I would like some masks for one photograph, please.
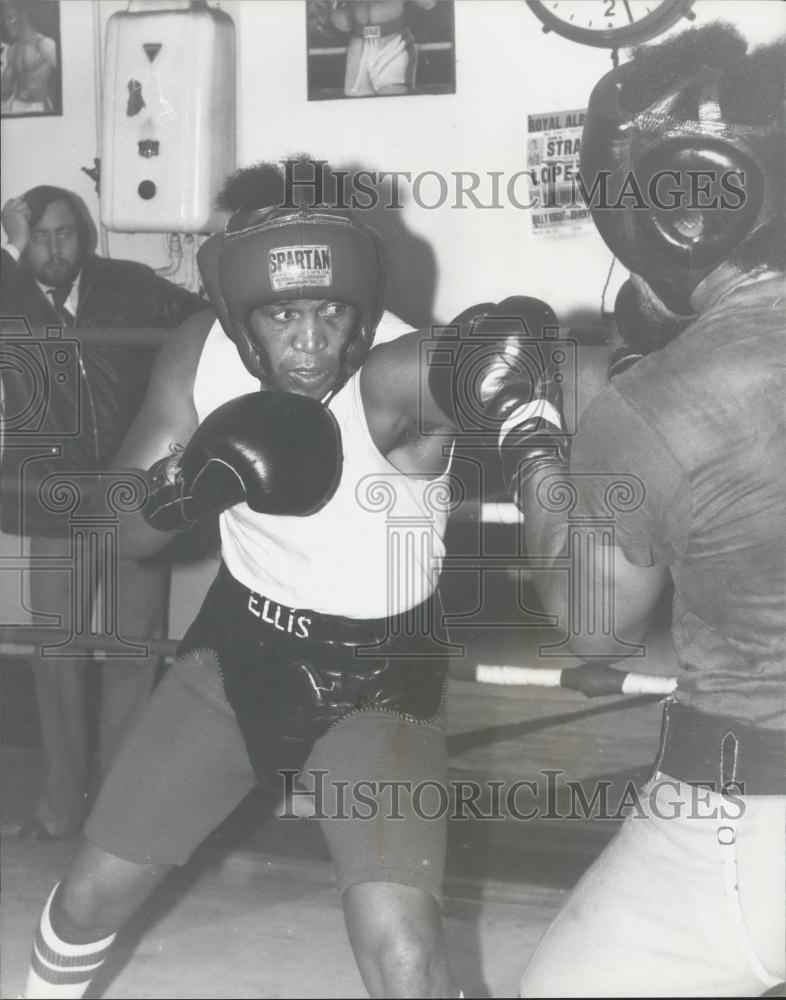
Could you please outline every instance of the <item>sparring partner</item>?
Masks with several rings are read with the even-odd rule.
[[[619,642],[642,643],[657,596],[669,575],[675,586],[672,632],[681,667],[676,693],[665,704],[661,744],[652,776],[617,836],[582,879],[529,961],[521,983],[523,996],[751,996],[784,981],[784,794],[786,782],[786,592],[784,427],[784,48],[782,42],[747,53],[745,41],[729,26],[709,25],[644,49],[599,81],[590,98],[581,149],[581,172],[598,232],[632,276],[618,303],[628,336],[640,322],[636,361],[618,372],[585,412],[574,437],[562,422],[560,386],[546,371],[530,377],[520,364],[522,382],[530,381],[531,404],[509,409],[500,444],[512,492],[524,516],[527,550],[557,569],[589,543],[592,526],[613,518],[614,533],[596,553],[593,587],[560,583],[563,573],[538,573],[535,578],[545,609],[566,623],[570,600],[599,595],[614,608],[613,627],[573,641],[576,656],[619,659]],[[571,614],[587,616],[593,609],[573,606]]]
[[[439,904],[445,849],[445,819],[425,818],[405,792],[422,782],[446,782],[444,719],[447,648],[436,589],[442,559],[452,431],[421,373],[421,336],[383,313],[384,272],[379,239],[345,212],[322,207],[250,209],[246,206],[200,249],[200,265],[215,312],[195,316],[167,341],[156,365],[145,406],[116,457],[116,468],[136,469],[148,488],[143,508],[121,525],[121,555],[136,558],[159,549],[180,529],[220,512],[223,565],[171,668],[102,788],[72,866],[45,905],[34,947],[27,997],[81,997],[110,949],[115,934],[172,866],[184,863],[197,845],[261,781],[283,790],[282,772],[300,771],[303,788],[312,790],[321,771],[323,828],[336,866],[349,936],[366,986],[373,996],[456,996],[446,959]],[[366,800],[357,819],[331,821],[353,805],[352,791],[362,781]],[[392,807],[390,783],[404,789]]]

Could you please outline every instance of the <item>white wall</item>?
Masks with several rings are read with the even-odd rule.
[[[0,183],[3,203],[10,197],[38,184],[47,183],[65,186],[77,192],[97,216],[97,201],[91,180],[79,170],[80,166],[92,167],[96,146],[93,3],[82,3],[65,0],[60,5],[61,36],[63,72],[63,115],[58,117],[2,119],[0,126],[2,176]]]
[[[302,5],[288,2],[238,5],[240,38],[260,40],[260,48],[242,42],[239,75],[242,110],[238,151],[243,162],[282,157],[305,148],[341,166],[361,165],[377,171],[439,172],[450,182],[456,171],[472,171],[485,177],[490,170],[502,171],[506,179],[526,167],[526,112],[584,107],[590,84],[610,66],[608,52],[568,44],[555,37],[545,39],[526,5],[504,0],[458,0],[455,5],[457,91],[451,95],[309,102],[305,99],[306,62]],[[526,292],[559,302],[562,309],[597,302],[608,258],[594,235],[572,242],[559,241],[560,269],[554,268],[555,254],[530,246],[530,212],[514,209],[452,208],[453,197],[440,209],[420,208],[411,197],[403,213],[403,225],[430,243],[435,259],[433,316],[444,321],[473,302]],[[435,180],[423,186],[421,200],[430,204],[440,199]],[[482,200],[490,201],[490,181],[478,189]],[[411,319],[422,323],[429,316],[415,315]]]
[[[102,63],[102,45],[107,21],[111,14],[128,9],[127,0],[60,0],[63,115],[49,117],[7,118],[0,121],[0,199],[3,205],[7,199],[39,184],[55,184],[75,191],[85,202],[98,223],[99,203],[93,180],[81,171],[83,166],[91,170],[99,153],[99,128],[97,108],[101,100],[100,67]],[[165,241],[160,234],[106,234],[108,256],[144,261],[153,267],[162,267],[167,261]]]
[[[238,158],[240,165],[308,150],[340,166],[361,165],[373,170],[437,171],[449,179],[456,171],[503,171],[505,179],[525,167],[527,113],[584,107],[593,82],[611,66],[608,51],[572,44],[553,34],[544,35],[526,5],[518,0],[455,0],[457,93],[450,95],[308,102],[306,95],[305,3],[300,0],[226,0],[219,5],[236,19],[238,49]],[[410,198],[399,223],[424,242],[414,248],[408,268],[400,253],[392,283],[394,304],[418,323],[432,317],[445,321],[470,302],[524,292],[547,297],[565,317],[576,309],[597,309],[610,257],[593,232],[574,239],[531,237],[530,213],[509,206],[504,209],[422,209]],[[78,192],[97,216],[98,202],[91,180],[80,170],[97,156],[95,61],[95,34],[103,35],[109,15],[128,6],[123,0],[61,0],[64,116],[5,120],[1,123],[2,200],[38,183],[57,182]],[[696,0],[696,25],[721,17],[735,23],[754,44],[786,30],[786,5],[774,0]],[[110,253],[160,265],[164,263],[163,241],[159,236],[110,234]],[[405,232],[393,234],[396,249],[409,247]],[[423,186],[423,200],[436,197],[434,182]]]
[[[457,171],[502,171],[506,178],[525,167],[527,113],[585,107],[591,86],[610,66],[609,52],[572,44],[555,35],[545,35],[525,4],[516,0],[455,0],[457,93],[450,95],[308,102],[306,95],[305,4],[299,0],[226,0],[219,5],[236,19],[238,49],[238,163],[277,159],[305,149],[340,166],[362,166],[373,170],[436,171],[449,178]],[[422,209],[410,198],[399,218],[373,220],[391,233],[395,254],[390,304],[410,321],[446,320],[472,302],[525,293],[547,298],[564,320],[584,310],[596,314],[611,257],[593,231],[574,238],[532,237],[529,213],[509,206],[503,209]],[[92,182],[80,171],[97,156],[95,44],[111,14],[128,6],[123,0],[61,0],[64,116],[53,118],[2,121],[2,201],[38,183],[57,183],[79,192],[97,217],[98,205]],[[720,18],[736,23],[753,44],[761,43],[786,30],[786,6],[775,0],[696,0],[696,25]],[[164,263],[163,241],[159,236],[111,234],[110,254],[138,259],[157,267]],[[205,584],[190,571],[178,577],[173,607],[174,631],[180,631]],[[0,610],[18,606],[18,573],[0,573]],[[610,287],[610,301],[624,275],[617,272]],[[435,187],[424,186],[423,197],[434,198]]]
[[[373,170],[437,171],[447,177],[462,169],[482,174],[498,169],[508,177],[525,167],[526,115],[532,112],[585,107],[593,82],[611,67],[609,52],[570,43],[553,34],[544,35],[525,3],[508,0],[455,0],[457,94],[386,99],[307,102],[304,10],[300,2],[269,2],[236,4],[240,42],[239,87],[240,100],[239,155],[242,163],[281,157],[305,149],[340,165],[362,164]],[[404,224],[431,244],[437,264],[432,314],[443,322],[470,303],[523,292],[547,298],[564,317],[576,309],[597,308],[611,257],[593,231],[577,239],[531,237],[531,212],[514,209],[422,209],[411,199],[404,212]],[[740,25],[753,41],[771,38],[775,20],[785,23],[780,4],[765,2],[714,2],[698,0],[696,24],[722,16]],[[423,200],[439,198],[435,184],[424,188]],[[413,316],[418,323],[429,317]]]

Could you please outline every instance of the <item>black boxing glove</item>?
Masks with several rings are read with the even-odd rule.
[[[564,467],[568,459],[568,440],[562,415],[562,396],[557,372],[550,368],[542,348],[544,333],[558,330],[557,317],[546,303],[531,297],[513,296],[495,305],[486,303],[466,309],[449,325],[459,332],[451,376],[448,380],[438,367],[429,372],[430,388],[436,402],[457,426],[462,426],[461,415],[469,413],[482,418],[482,426],[490,426],[497,430],[504,475],[511,496],[518,502],[522,476],[528,475],[544,462]]]
[[[631,367],[645,356],[645,352],[637,350],[628,344],[622,342],[613,352],[609,360],[607,371],[607,376],[609,380]]]
[[[150,526],[163,531],[184,530],[206,516],[216,514],[245,501],[254,512],[279,515],[304,516],[314,513],[327,503],[340,481],[342,462],[341,434],[334,416],[322,403],[297,394],[261,391],[243,395],[220,406],[202,422],[181,454],[161,459],[147,472],[148,498],[141,512]]]
[[[613,351],[608,368],[608,377],[612,378],[631,367],[640,359],[664,346],[681,333],[693,320],[693,316],[673,313],[643,279],[633,274],[620,288],[615,301],[614,321],[622,343]]]

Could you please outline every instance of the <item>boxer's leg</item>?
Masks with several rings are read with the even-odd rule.
[[[344,913],[351,944],[366,987],[372,997],[449,997],[458,995],[449,972],[439,903],[430,893],[409,885],[381,882],[367,882],[350,886],[343,895]]]
[[[191,654],[175,664],[154,694],[135,729],[121,749],[84,829],[86,838],[63,881],[42,915],[33,951],[26,997],[81,997],[106,956],[115,932],[135,911],[172,865],[183,864],[206,835],[221,822],[256,784],[234,714],[226,702],[216,660],[210,654]]]
[[[370,46],[363,38],[352,37],[349,42],[347,52],[345,73],[344,90],[346,96],[373,96],[375,92],[369,77],[368,66],[369,50]]]
[[[53,889],[41,915],[34,942],[24,996],[33,1000],[81,998],[108,956],[118,928],[135,912],[172,866],[164,865],[139,865],[117,857],[86,841],[72,863],[65,880]]]
[[[100,777],[105,776],[122,742],[141,713],[152,691],[160,661],[159,655],[124,659],[108,659],[101,663],[102,690],[100,719],[99,762]],[[142,637],[159,638],[164,635],[167,616],[169,578],[169,566],[161,560],[132,561],[123,559],[119,564],[117,589],[118,631],[121,637]]]
[[[375,93],[380,95],[403,94],[408,93],[414,85],[417,66],[417,51],[411,34],[408,31],[402,34],[396,34],[383,39],[374,55],[374,59],[369,71]]]
[[[447,789],[444,718],[434,723],[416,724],[395,716],[369,711],[347,717],[317,742],[302,774],[304,788],[313,792],[317,780],[321,785],[322,826],[336,868],[350,940],[365,984],[372,996],[457,996],[449,971],[441,922],[440,898],[446,847],[446,812],[439,788]],[[340,818],[345,809],[339,802],[342,787],[346,789],[346,810],[353,819]],[[314,776],[327,770],[324,779]],[[365,804],[356,794],[374,803]]]

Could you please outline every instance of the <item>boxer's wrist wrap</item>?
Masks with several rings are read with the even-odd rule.
[[[163,458],[154,463],[145,474],[148,490],[148,496],[142,508],[142,516],[149,525],[158,531],[184,531],[191,527],[198,519],[198,513],[194,507],[193,499],[186,494],[182,474],[178,465],[172,470],[172,455]]]

